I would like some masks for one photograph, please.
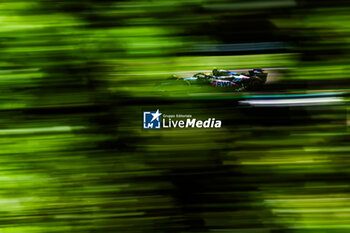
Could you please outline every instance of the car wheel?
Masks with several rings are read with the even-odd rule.
[[[247,90],[257,90],[262,88],[260,87],[262,87],[264,83],[263,79],[259,78],[261,77],[254,76],[256,77],[252,77],[249,82],[247,86]]]

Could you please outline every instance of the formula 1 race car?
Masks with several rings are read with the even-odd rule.
[[[225,88],[230,88],[236,91],[251,90],[257,90],[263,86],[267,79],[267,74],[261,69],[256,69],[248,70],[248,73],[243,73],[239,74],[228,70],[221,70],[215,69],[211,72],[205,73],[197,73],[193,76],[184,78],[180,78],[174,75],[168,79],[171,80],[176,81],[188,86],[195,85],[208,85],[216,87]]]

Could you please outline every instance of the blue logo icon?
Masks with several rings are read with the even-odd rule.
[[[159,108],[156,112],[143,112],[143,128],[146,129],[160,129],[161,127],[161,114],[163,114],[159,112]]]

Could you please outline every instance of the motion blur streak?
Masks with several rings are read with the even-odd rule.
[[[349,105],[350,35],[350,1],[306,0],[161,0],[1,0],[0,8],[0,233],[177,233],[210,232],[260,233],[348,233],[350,224],[350,109]],[[260,90],[238,91],[183,84],[161,87],[171,74],[177,74],[180,78],[192,75],[197,71],[209,71],[215,68],[243,72],[255,68],[264,68],[268,74],[266,83]],[[158,110],[164,114],[188,114],[199,120],[214,118],[222,121],[222,128],[177,128],[153,130],[142,129],[144,111]]]
[[[290,99],[269,100],[254,100],[240,101],[241,104],[247,104],[255,106],[283,106],[307,106],[325,104],[330,105],[335,103],[336,102],[342,102],[343,100],[342,98],[334,97],[329,97],[327,98],[310,98]]]

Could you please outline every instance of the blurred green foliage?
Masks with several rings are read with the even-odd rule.
[[[25,1],[0,1],[0,99],[0,233],[73,232],[207,232],[347,232],[349,228],[349,132],[346,126],[348,107],[343,105],[290,108],[239,108],[234,101],[189,100],[186,89],[177,93],[182,98],[171,98],[158,93],[154,86],[172,73],[187,71],[208,70],[214,68],[235,69],[288,67],[279,77],[284,81],[317,81],[347,79],[349,66],[349,6],[341,1],[336,4],[329,1],[314,3],[310,1],[217,1],[203,0],[181,1],[120,1],[106,0],[68,1]],[[142,111],[160,109],[169,113],[186,113],[204,119],[211,117],[224,120],[224,128],[216,130],[168,130],[152,131],[142,130]],[[253,38],[260,42],[276,38],[285,40],[292,45],[286,52],[213,56],[185,53],[198,44],[240,43]],[[257,26],[260,21],[272,25],[270,29]],[[301,91],[313,90],[311,85]],[[327,83],[322,89],[328,89]]]

